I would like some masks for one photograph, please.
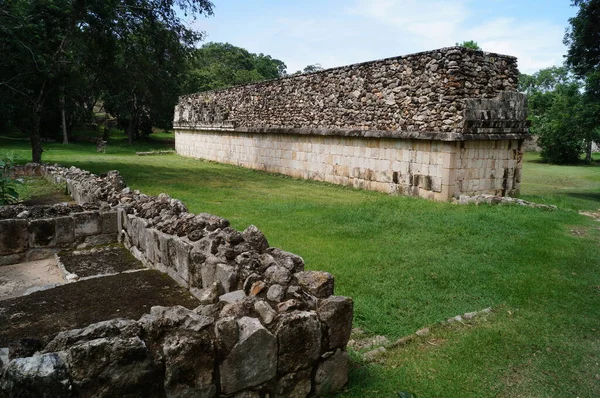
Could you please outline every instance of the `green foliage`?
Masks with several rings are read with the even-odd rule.
[[[461,43],[456,42],[456,46],[477,50],[481,51],[482,49],[478,44],[478,43],[472,40],[468,41],[464,41]]]
[[[570,26],[565,34],[564,42],[568,47],[566,62],[573,70],[576,75],[585,80],[585,100],[591,122],[591,126],[586,135],[586,161],[591,161],[591,145],[592,141],[600,142],[600,0],[573,0],[572,5],[579,8],[575,17],[569,19]]]
[[[314,64],[308,65],[301,71],[297,71],[292,75],[298,75],[302,74],[318,72],[324,70],[324,69],[320,63],[316,63]]]
[[[539,136],[538,144],[542,147],[542,159],[547,162],[562,164],[577,163],[586,149],[586,145],[597,137],[596,117],[597,107],[583,92],[586,83],[575,76],[565,67],[551,67],[537,72],[533,75],[520,75],[519,89],[528,95],[529,118],[531,122],[531,132]]]
[[[18,201],[19,195],[17,188],[22,183],[18,180],[10,177],[10,172],[14,165],[15,156],[13,152],[5,152],[0,158],[0,205],[4,205],[14,203]]]
[[[129,126],[130,137],[136,135],[140,127],[155,124],[168,126],[179,91],[182,67],[187,56],[201,38],[203,33],[190,30],[181,18],[181,13],[196,15],[212,13],[212,3],[208,0],[87,0],[8,0],[0,2],[0,53],[12,55],[0,58],[0,96],[3,106],[0,112],[1,126],[18,128],[31,134],[32,159],[40,163],[42,151],[39,126],[51,126],[55,131],[59,120],[56,116],[63,107],[72,121],[91,117],[93,105],[102,93],[120,120]]]
[[[184,84],[183,93],[191,93],[224,88],[237,85],[279,78],[286,75],[286,66],[282,61],[275,59],[268,55],[251,53],[244,49],[227,43],[216,43],[210,42],[195,50],[189,62],[189,69]]]

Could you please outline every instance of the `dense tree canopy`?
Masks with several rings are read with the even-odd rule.
[[[93,104],[100,94],[106,94],[117,115],[130,120],[130,138],[137,130],[137,126],[150,121],[152,117],[161,114],[160,107],[171,108],[178,94],[169,89],[176,83],[181,62],[201,37],[200,33],[189,29],[181,20],[177,10],[193,15],[212,14],[212,3],[207,0],[5,0],[0,3],[0,53],[12,55],[0,57],[0,98],[2,102],[1,123],[12,123],[31,133],[32,159],[37,162],[41,161],[40,121],[44,118],[44,126],[53,108]]]
[[[225,88],[230,86],[279,78],[286,75],[286,66],[282,61],[275,59],[268,55],[251,53],[244,49],[227,43],[211,43],[205,44],[194,51],[190,62],[188,74],[185,80],[184,92],[189,93]]]
[[[543,69],[532,75],[520,75],[519,89],[528,95],[529,118],[532,124],[531,129],[532,133],[539,136],[538,142],[542,149],[542,158],[548,162],[559,163],[577,163],[581,154],[585,151],[589,160],[591,156],[591,142],[597,139],[597,126],[595,118],[596,106],[583,94],[584,81],[569,71],[566,66]]]

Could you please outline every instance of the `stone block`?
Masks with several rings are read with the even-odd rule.
[[[277,370],[280,375],[311,367],[314,361],[320,357],[322,333],[320,323],[317,316],[314,312],[304,312],[296,311],[294,312],[281,314],[277,322],[277,326],[274,332],[277,336],[279,349]]]
[[[102,233],[102,222],[99,213],[94,211],[84,212],[71,214],[74,222],[75,237],[94,235]]]
[[[0,220],[0,255],[7,255],[25,252],[29,246],[29,242],[28,221],[23,219],[8,219],[6,220]]]
[[[29,248],[36,248],[52,246],[55,242],[56,232],[55,223],[54,219],[34,219],[29,221],[28,229],[29,235]]]
[[[238,339],[236,343],[220,366],[220,372],[221,393],[226,394],[231,394],[247,388],[259,385],[272,379],[276,376],[277,368],[277,338],[266,329],[257,318],[243,317],[237,320],[238,328]]]
[[[303,272],[299,272],[294,275],[300,286],[318,298],[325,298],[331,296],[334,291],[334,277],[329,273],[321,271],[305,271]]]
[[[183,397],[214,398],[217,394],[214,377],[215,348],[209,334],[204,331],[200,333],[174,333],[167,335],[162,345],[164,355],[165,371],[164,387],[167,397]]]
[[[172,237],[168,242],[168,250],[170,262],[174,268],[179,277],[189,284],[189,260],[192,247],[189,243],[178,237]]]
[[[332,296],[323,300],[319,300],[317,311],[318,317],[324,326],[323,337],[323,351],[345,348],[350,336],[352,328],[353,312],[353,302],[351,298],[339,296]]]
[[[102,223],[102,232],[105,234],[113,233],[117,233],[119,229],[118,226],[118,213],[115,211],[109,211],[101,213]]]
[[[75,238],[74,219],[69,216],[64,217],[59,217],[55,218],[55,222],[56,234],[55,241],[57,246],[66,247],[70,246],[74,242]]]

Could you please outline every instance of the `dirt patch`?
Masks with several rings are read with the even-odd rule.
[[[104,275],[118,273],[131,270],[143,269],[142,264],[128,251],[124,247],[111,246],[100,248],[94,248],[87,250],[63,251],[58,254],[60,261],[68,272],[76,274],[80,277],[86,277],[96,275]]]
[[[163,273],[153,270],[142,271],[90,279],[57,287],[53,289],[37,292],[30,295],[0,301],[0,347],[6,347],[11,342],[25,337],[39,339],[46,341],[61,331],[84,327],[92,323],[117,318],[139,319],[144,313],[148,313],[151,307],[156,305],[165,306],[181,305],[192,310],[201,303],[184,289]]]
[[[0,300],[21,296],[28,290],[34,287],[65,283],[55,258],[4,266],[0,266]]]
[[[581,211],[580,214],[590,217],[597,221],[600,221],[600,209],[596,210],[598,211]]]

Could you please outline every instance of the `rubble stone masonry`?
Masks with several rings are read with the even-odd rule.
[[[331,69],[320,72],[181,97],[175,111],[176,149],[179,154],[299,177],[398,194],[418,196],[436,200],[446,200],[465,194],[516,195],[519,188],[523,139],[528,137],[525,96],[516,91],[518,72],[515,58],[457,47],[443,49]]]

